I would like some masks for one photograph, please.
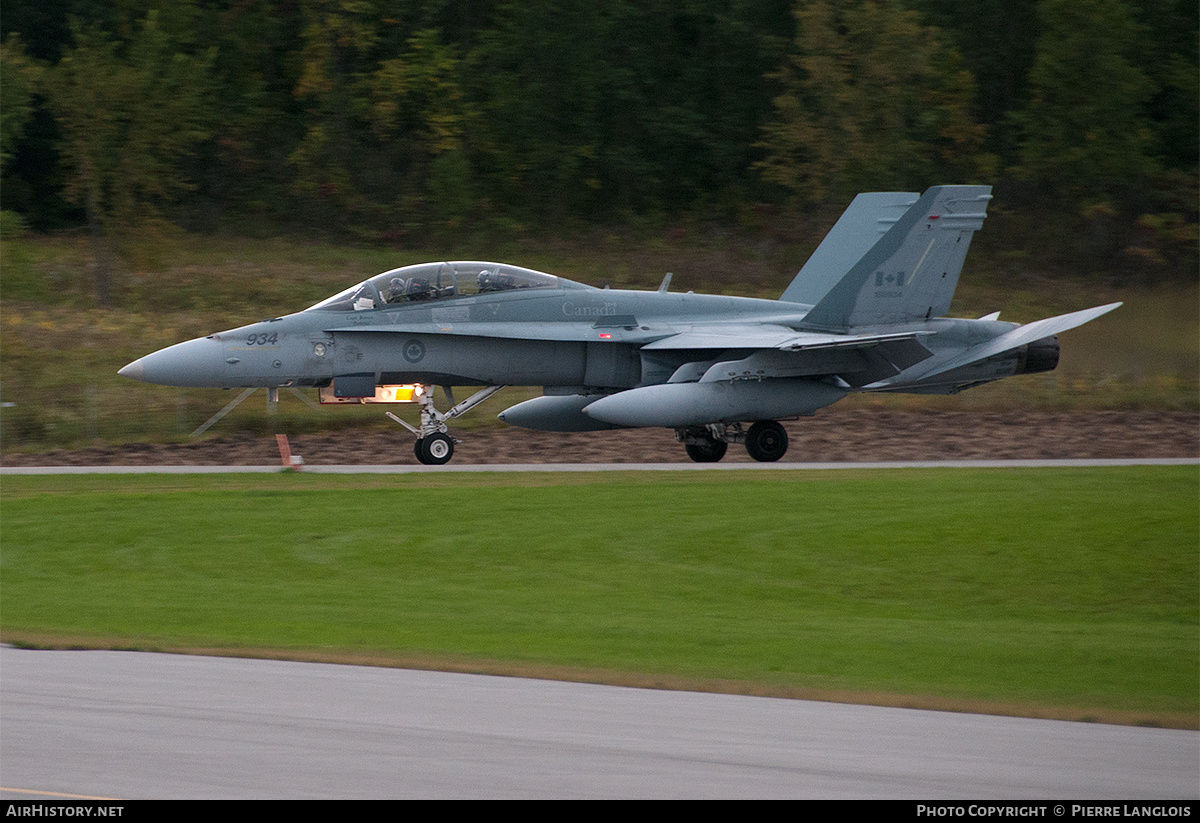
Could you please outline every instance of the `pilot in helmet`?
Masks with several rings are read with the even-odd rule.
[[[395,277],[390,280],[385,299],[387,303],[396,303],[401,302],[405,295],[407,283],[403,278]]]

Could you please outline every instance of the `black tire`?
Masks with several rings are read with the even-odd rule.
[[[728,444],[724,441],[713,439],[709,439],[702,443],[685,444],[685,451],[694,462],[703,463],[718,462],[723,458],[727,450]]]
[[[453,455],[454,447],[454,442],[448,435],[441,433],[417,440],[416,454],[419,461],[427,465],[442,465],[448,463]]]
[[[782,425],[775,421],[758,421],[749,428],[746,436],[745,445],[748,453],[755,460],[761,462],[775,462],[784,456],[788,447],[788,439],[786,431]]]

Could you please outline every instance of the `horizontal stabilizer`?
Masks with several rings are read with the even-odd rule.
[[[1120,302],[1109,304],[1025,324],[989,341],[972,347],[927,373],[916,375],[916,379],[924,380],[1006,352],[1027,344],[1080,326],[1121,306]]]

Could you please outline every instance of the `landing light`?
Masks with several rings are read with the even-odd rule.
[[[383,385],[377,386],[374,396],[352,397],[337,397],[334,393],[334,387],[330,385],[319,389],[319,399],[322,404],[328,404],[407,403],[418,403],[423,392],[423,387],[416,384],[404,384],[400,385]]]

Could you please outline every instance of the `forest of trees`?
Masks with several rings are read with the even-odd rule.
[[[584,222],[669,221],[685,214],[750,226],[755,216],[837,212],[860,190],[919,190],[936,183],[993,182],[1004,208],[1022,216],[1030,239],[1109,276],[1196,277],[1199,95],[1196,0],[434,0],[4,0],[0,149],[3,210],[38,232],[86,226],[102,259],[112,239],[155,220],[197,231],[305,232],[414,246],[459,232],[569,231]]]

